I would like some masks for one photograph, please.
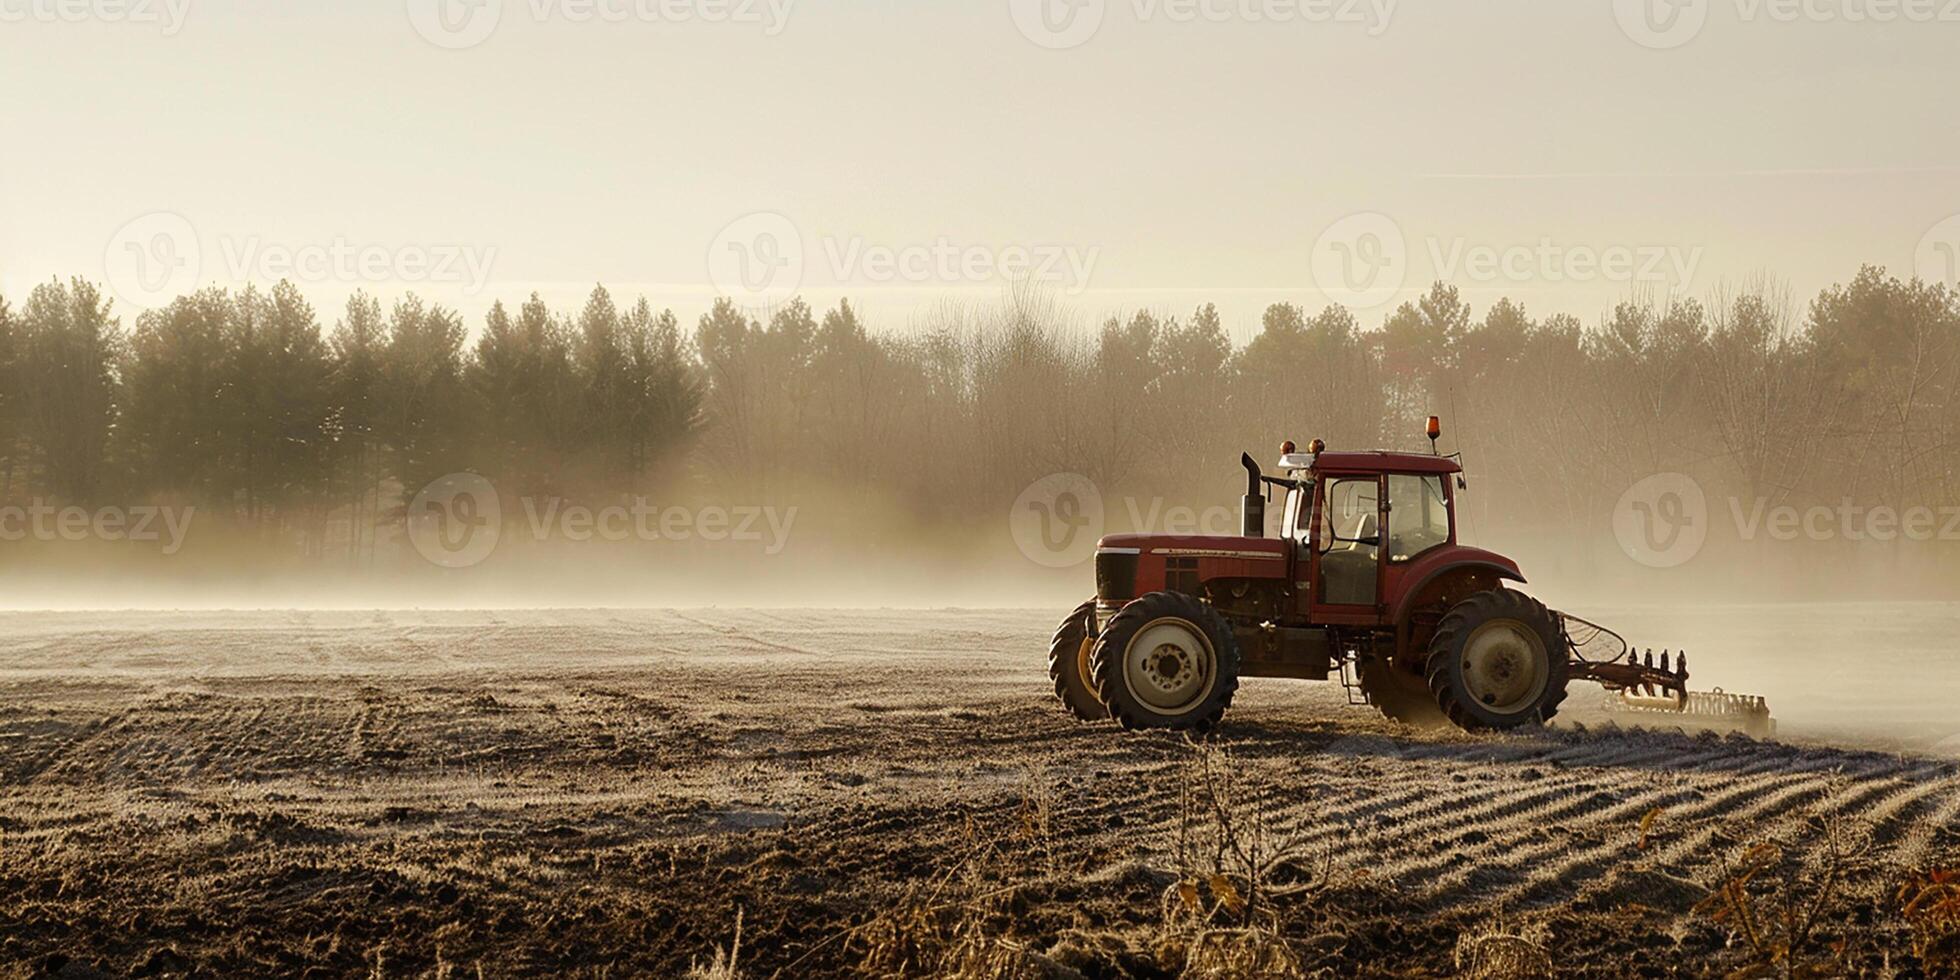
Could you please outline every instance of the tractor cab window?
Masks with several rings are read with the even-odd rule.
[[[1372,555],[1379,544],[1377,534],[1378,526],[1377,480],[1372,477],[1351,479],[1337,479],[1329,481],[1321,516],[1321,533],[1318,537],[1322,551],[1364,551]]]
[[[1450,531],[1450,517],[1441,478],[1436,476],[1391,475],[1387,477],[1388,499],[1388,551],[1391,562],[1407,561],[1434,547],[1447,543]]]
[[[1371,477],[1330,479],[1326,482],[1318,532],[1321,573],[1319,587],[1322,603],[1372,605],[1376,600],[1380,548],[1378,479]]]

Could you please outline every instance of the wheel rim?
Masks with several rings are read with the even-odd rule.
[[[1092,665],[1092,653],[1095,643],[1095,637],[1085,635],[1078,645],[1076,660],[1077,677],[1084,689],[1092,692],[1096,690]]]
[[[1465,643],[1463,657],[1463,678],[1470,697],[1484,708],[1502,714],[1515,713],[1533,704],[1544,692],[1549,681],[1548,661],[1543,640],[1525,624],[1515,620],[1501,619],[1485,623],[1474,630]]]
[[[1183,619],[1166,618],[1150,622],[1134,636],[1125,652],[1125,674],[1129,689],[1145,706],[1168,715],[1176,715],[1193,709],[1208,696],[1216,678],[1216,657],[1211,645],[1201,632]]]

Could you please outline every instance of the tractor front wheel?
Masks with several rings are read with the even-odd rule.
[[[1239,654],[1230,626],[1212,607],[1192,596],[1156,591],[1127,603],[1104,627],[1092,653],[1092,675],[1103,704],[1124,729],[1160,729],[1210,731],[1221,718],[1238,686]]]
[[[1561,630],[1555,616],[1536,600],[1513,590],[1501,588],[1473,594],[1448,611],[1431,639],[1426,672],[1429,686],[1438,706],[1449,719],[1465,729],[1504,729],[1549,721],[1566,695],[1568,664]]]
[[[1089,671],[1090,657],[1095,638],[1089,634],[1087,624],[1095,614],[1096,600],[1091,599],[1076,608],[1058,627],[1053,636],[1049,653],[1049,671],[1056,695],[1076,718],[1083,721],[1095,721],[1108,717],[1108,712],[1096,695]]]

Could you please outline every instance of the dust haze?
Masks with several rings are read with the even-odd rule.
[[[0,978],[195,977],[1182,980],[1332,976],[1956,976],[1960,965],[1960,129],[1949,125],[1957,12],[1871,1],[1513,4],[987,0],[956,4],[390,1],[377,4],[0,0],[0,123],[11,157],[0,187]],[[1242,523],[1248,484],[1267,489],[1260,541]]]

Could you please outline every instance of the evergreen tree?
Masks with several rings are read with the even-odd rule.
[[[142,489],[171,498],[185,497],[212,511],[229,506],[231,464],[224,436],[233,424],[229,414],[239,408],[226,393],[233,378],[231,337],[228,325],[232,312],[232,298],[222,289],[212,288],[175,299],[166,306],[141,313],[130,342],[130,357],[124,375],[127,408],[121,428],[128,455]]]
[[[455,313],[411,294],[396,304],[389,321],[388,344],[382,372],[382,443],[387,447],[388,475],[398,482],[403,503],[440,476],[460,470],[470,457],[465,439],[469,404],[464,383],[463,324]]]
[[[23,389],[23,423],[49,495],[64,502],[89,503],[111,490],[110,446],[117,419],[120,395],[118,367],[127,339],[97,286],[76,278],[66,285],[54,281],[34,288],[21,312],[21,377],[27,382]]]
[[[20,374],[21,341],[19,328],[5,297],[0,297],[0,502],[10,499],[20,452],[20,419],[23,397],[23,379]]]
[[[381,437],[386,409],[384,390],[389,331],[379,301],[359,290],[349,300],[331,335],[330,412],[326,429],[331,438],[337,478],[332,496],[347,503],[349,557],[357,562],[370,553],[374,529],[379,521],[381,484],[384,468]]]

